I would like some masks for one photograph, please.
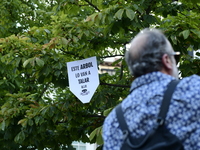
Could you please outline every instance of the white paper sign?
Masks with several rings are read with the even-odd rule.
[[[85,59],[71,62],[67,62],[67,66],[69,83],[70,90],[82,103],[86,103],[90,102],[91,99],[99,84],[99,80],[97,64],[96,57],[94,57],[96,56]]]

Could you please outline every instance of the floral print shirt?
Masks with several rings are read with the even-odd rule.
[[[157,115],[158,115],[163,96],[169,82],[174,79],[172,76],[167,75],[160,72],[153,72],[142,76],[135,79],[132,84],[130,90],[132,91],[122,102],[122,108],[126,122],[131,132],[131,136],[138,137],[146,134],[152,127],[156,121]],[[200,77],[196,75],[192,75],[192,76],[184,78],[180,81],[175,90],[172,96],[172,98],[168,113],[165,122],[166,127],[182,141],[185,150],[200,150]],[[103,133],[104,145],[103,150],[119,150],[122,145],[123,139],[123,135],[118,122],[116,115],[115,109],[113,109],[109,115],[105,119],[103,127]]]

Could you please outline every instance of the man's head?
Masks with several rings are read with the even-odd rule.
[[[170,43],[167,39],[163,33],[156,29],[144,29],[131,41],[131,45],[129,51],[126,52],[125,58],[131,73],[133,76],[138,77],[147,73],[153,72],[156,71],[160,71],[164,73],[176,77],[174,78],[178,78],[178,70],[176,66],[176,62],[173,55],[174,51]]]

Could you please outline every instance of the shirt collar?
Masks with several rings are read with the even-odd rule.
[[[175,79],[175,78],[171,76],[158,71],[159,72],[152,72],[141,76],[135,79],[132,83],[130,91],[132,91],[137,88],[143,85],[148,84],[152,82],[158,81],[156,82],[158,82],[166,80],[170,80],[169,81],[173,79]]]

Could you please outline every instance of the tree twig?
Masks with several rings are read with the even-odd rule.
[[[104,118],[102,119],[106,118],[106,116],[98,115],[82,115],[82,117],[91,117]]]
[[[114,55],[110,56],[104,56],[99,58],[106,58],[113,57],[122,56],[123,57],[125,55]]]
[[[100,82],[100,85],[104,85],[118,87],[127,88],[131,88],[130,87],[129,85],[124,85],[112,84]]]
[[[98,6],[96,6],[89,1],[90,0],[85,0],[85,2],[86,2],[91,6],[95,8],[99,13],[100,11],[101,10],[96,7]]]

